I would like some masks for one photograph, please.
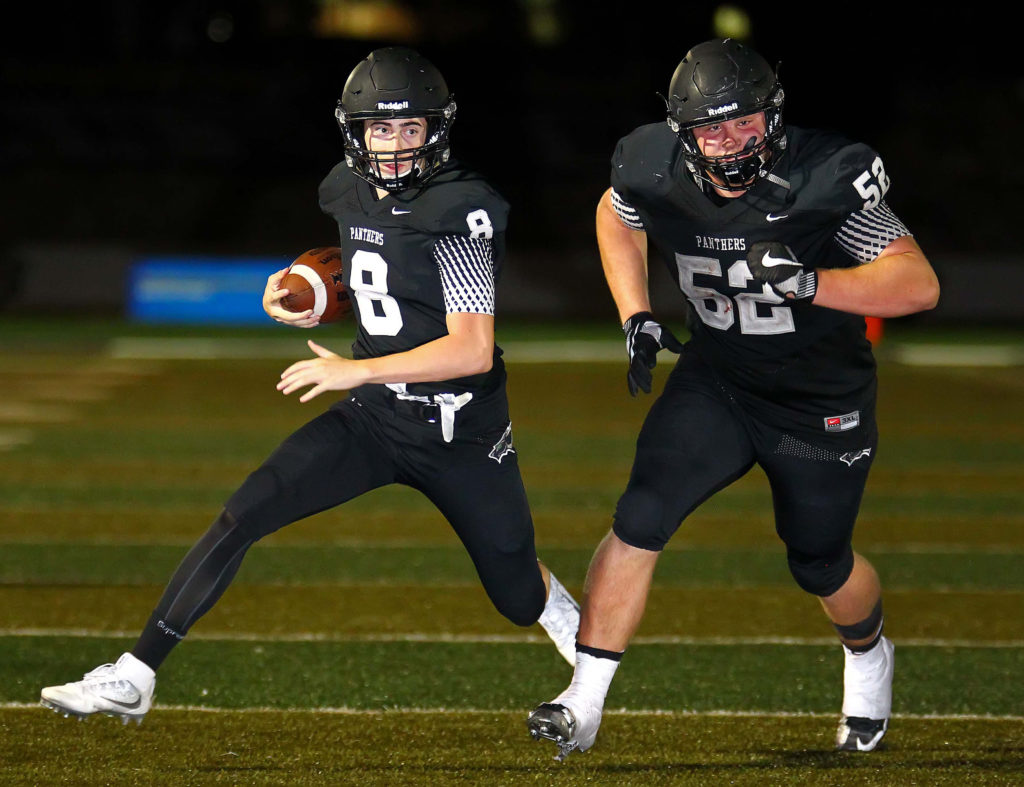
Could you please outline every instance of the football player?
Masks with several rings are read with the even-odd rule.
[[[935,274],[914,238],[883,200],[890,185],[882,158],[868,147],[832,133],[783,125],[783,92],[776,73],[760,55],[735,40],[712,40],[691,48],[671,78],[666,122],[641,126],[620,141],[612,157],[611,184],[597,208],[597,236],[605,275],[623,324],[629,359],[628,390],[650,392],[657,353],[665,347],[680,356],[639,434],[631,477],[616,507],[612,529],[598,547],[589,567],[573,681],[563,693],[532,711],[527,724],[533,737],[556,741],[559,759],[595,743],[607,689],[643,613],[657,556],[690,511],[759,464],[770,483],[777,532],[784,543],[791,575],[802,589],[818,597],[837,632],[845,657],[843,704],[836,745],[843,750],[871,751],[886,733],[891,706],[894,647],[884,635],[880,579],[869,562],[851,549],[852,530],[876,445],[876,371],[862,315],[894,317],[934,308],[940,291]],[[684,345],[651,314],[646,269],[649,240],[659,251],[688,302],[689,341]]]
[[[457,107],[438,68],[410,48],[392,47],[375,50],[350,73],[335,113],[344,139],[345,160],[332,169],[320,186],[320,206],[339,225],[345,282],[352,294],[359,327],[349,360],[310,340],[313,356],[285,369],[277,387],[285,395],[304,389],[303,403],[329,390],[347,390],[350,394],[287,438],[229,499],[216,521],[185,557],[131,651],[85,675],[83,680],[42,689],[43,705],[81,718],[99,712],[140,722],[151,706],[156,671],[177,643],[226,590],[250,545],[279,528],[382,486],[399,483],[421,490],[443,513],[466,548],[488,596],[500,613],[520,627],[539,622],[571,664],[580,611],[572,597],[536,556],[532,522],[512,436],[502,355],[494,340],[495,286],[502,261],[508,205],[483,178],[450,159],[449,136]],[[319,322],[312,310],[295,314],[281,307],[283,269],[269,278],[262,301],[267,314],[283,324],[307,328]]]

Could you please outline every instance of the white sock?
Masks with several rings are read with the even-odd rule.
[[[882,661],[885,657],[884,649],[881,646],[881,636],[876,643],[869,651],[855,652],[841,642],[846,659],[855,663],[858,668],[865,669],[870,669]]]
[[[558,703],[564,700],[580,702],[602,708],[612,680],[620,662],[615,660],[597,657],[577,651],[575,672],[570,684],[553,702]]]
[[[873,719],[889,718],[891,711],[893,665],[889,660],[894,649],[887,639],[880,638],[877,646],[864,653],[854,653],[844,646],[843,698],[842,711],[844,716],[863,717]]]

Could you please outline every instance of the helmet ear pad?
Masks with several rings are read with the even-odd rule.
[[[426,182],[440,170],[450,158],[449,135],[456,113],[456,104],[440,71],[418,52],[406,47],[386,47],[374,51],[354,68],[347,79],[335,113],[343,137],[346,163],[355,174],[378,188],[393,192],[407,189]],[[384,152],[370,151],[365,141],[366,122],[376,120],[391,120],[399,118],[423,118],[427,121],[426,142],[420,148]],[[407,175],[384,177],[381,165],[408,162],[411,157],[414,163]]]

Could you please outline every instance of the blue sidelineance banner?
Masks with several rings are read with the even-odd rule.
[[[268,257],[246,258],[160,256],[141,259],[131,266],[127,283],[127,314],[133,320],[149,323],[196,323],[241,324],[265,323],[269,320],[262,307],[262,295],[269,275],[287,266],[289,260]]]

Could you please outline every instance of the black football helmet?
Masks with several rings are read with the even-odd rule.
[[[687,167],[695,177],[730,191],[741,191],[750,187],[756,180],[767,176],[786,148],[786,139],[782,116],[784,94],[776,73],[762,56],[743,44],[731,39],[715,39],[694,46],[684,57],[673,74],[667,100],[668,124],[680,139]],[[765,112],[766,138],[737,155],[712,157],[702,155],[692,131],[696,127],[758,113]]]
[[[346,162],[355,174],[377,187],[394,193],[427,182],[447,161],[450,154],[448,136],[455,119],[456,105],[439,70],[418,52],[406,47],[388,47],[375,50],[354,68],[345,84],[335,112],[343,137]],[[421,148],[399,151],[369,151],[365,141],[365,121],[424,117],[427,122],[426,142]],[[397,177],[384,177],[380,164],[391,164],[406,163],[411,159],[413,164],[408,174]]]

